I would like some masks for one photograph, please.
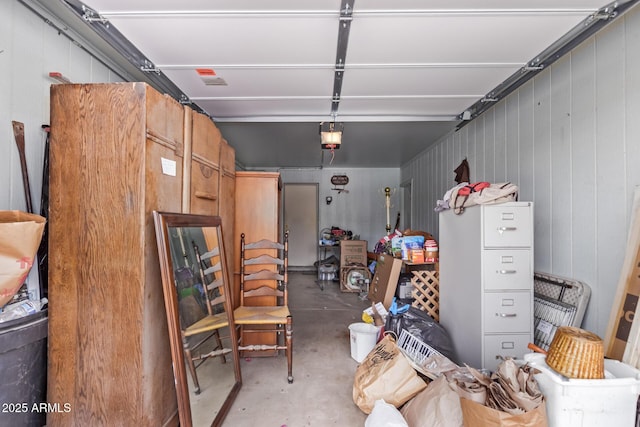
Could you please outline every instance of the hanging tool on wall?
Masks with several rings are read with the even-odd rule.
[[[27,211],[29,213],[33,213],[31,194],[26,159],[25,150],[24,127],[23,123],[16,121],[12,121],[13,131],[19,154],[22,174],[24,191]]]
[[[23,122],[12,121],[13,132],[18,150],[20,159],[27,213],[34,213],[27,164],[26,160],[24,126]],[[39,297],[47,297],[48,291],[48,250],[47,225],[45,221],[45,226],[35,262],[38,267],[38,274],[40,290]],[[40,215],[48,219],[49,193],[49,137],[50,129],[49,125],[42,125],[42,129],[46,132],[43,169],[42,188],[40,208]]]
[[[44,230],[40,245],[37,253],[39,274],[41,289],[41,297],[48,297],[48,228],[49,194],[49,156],[50,134],[50,127],[47,123],[41,126],[45,134],[45,140],[43,165],[42,185],[40,207],[40,215],[46,219]]]

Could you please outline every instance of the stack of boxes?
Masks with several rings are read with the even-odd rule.
[[[399,253],[401,256],[402,260],[414,263],[425,263],[424,250],[425,237],[421,235],[412,235],[410,236],[397,236],[392,239],[392,250],[394,254]]]
[[[356,288],[350,283],[346,283],[347,277],[350,275],[347,273],[356,271],[361,273],[362,277],[368,280],[370,274],[367,268],[367,241],[361,240],[340,240],[340,287],[342,292],[357,292],[361,291],[361,288]]]

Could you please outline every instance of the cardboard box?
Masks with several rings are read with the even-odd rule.
[[[419,250],[423,251],[424,243],[424,236],[415,236],[404,236],[401,245],[402,260],[411,260],[411,255],[410,255],[413,250]],[[411,261],[414,262],[420,262],[418,261]]]
[[[343,267],[347,266],[348,264],[357,263],[367,266],[367,241],[361,240],[340,240],[340,266]]]
[[[374,276],[370,285],[368,297],[373,303],[381,302],[388,311],[396,291],[397,286],[403,262],[399,259],[387,254],[380,254],[378,257]]]
[[[410,251],[419,249],[423,251],[425,239],[423,235],[412,235],[410,236],[397,236],[392,239],[392,253],[396,256],[400,256],[404,260],[410,260]]]
[[[412,263],[424,263],[425,261],[425,253],[423,249],[410,249],[409,252],[409,261]]]
[[[640,186],[635,190],[632,211],[632,221],[629,232],[625,254],[621,269],[613,305],[610,315],[607,331],[604,342],[605,352],[605,357],[626,362],[637,357],[638,351],[638,341],[640,341],[640,325],[638,321],[640,314],[638,303],[640,295]]]
[[[391,251],[393,255],[397,256],[401,256],[403,239],[403,236],[394,236],[391,241]]]

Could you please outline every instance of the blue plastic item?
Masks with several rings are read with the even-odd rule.
[[[394,315],[396,315],[404,313],[408,311],[410,306],[409,304],[405,304],[402,306],[398,308],[396,297],[394,297],[390,306],[389,312]]]

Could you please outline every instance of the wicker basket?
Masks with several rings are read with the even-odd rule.
[[[594,333],[575,327],[567,326],[563,326],[558,328],[552,341],[547,354],[546,361],[549,366],[557,372],[569,378],[592,379],[604,379],[604,346],[601,338]]]

